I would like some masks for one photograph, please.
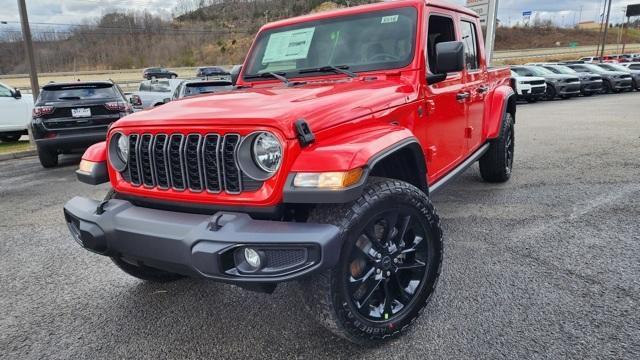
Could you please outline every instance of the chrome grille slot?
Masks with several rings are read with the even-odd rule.
[[[172,187],[178,190],[185,190],[185,180],[183,159],[182,155],[182,151],[184,140],[184,136],[180,134],[173,134],[170,138],[167,151],[167,155],[169,164],[170,175]]]
[[[203,152],[204,172],[205,183],[207,191],[217,193],[221,191],[221,180],[219,168],[219,155],[220,136],[216,134],[207,134],[205,137],[202,149]]]
[[[152,158],[151,154],[152,148],[152,136],[149,134],[143,134],[140,139],[139,151],[139,155],[140,172],[142,180],[143,185],[149,187],[154,187],[155,185],[153,170],[151,162]]]
[[[191,134],[187,136],[184,146],[184,162],[186,170],[186,178],[188,187],[191,191],[198,192],[203,190],[201,169],[200,165],[201,161],[201,153],[200,151],[202,143],[201,141],[202,137],[198,134]]]
[[[226,134],[224,138],[221,151],[222,166],[225,190],[229,193],[241,193],[241,176],[239,167],[236,161],[235,154],[236,149],[240,141],[240,136],[236,134]]]
[[[196,133],[186,134],[175,133],[173,134],[132,134],[128,135],[129,147],[129,165],[122,175],[123,180],[134,186],[143,186],[147,188],[156,188],[164,190],[189,191],[196,193],[205,191],[212,194],[224,192],[230,194],[238,194],[244,191],[250,192],[259,190],[265,182],[253,179],[241,170],[237,161],[237,154],[242,138],[239,134],[229,134],[223,135],[211,133],[205,135]]]
[[[168,169],[166,151],[167,139],[167,135],[160,134],[155,137],[153,145],[153,163],[155,171],[156,182],[158,187],[162,189],[167,189],[170,187],[170,183],[168,173]]]
[[[129,162],[128,160],[129,177],[132,185],[137,186],[141,186],[141,180],[138,162],[138,155],[137,151],[138,147],[138,134],[133,134],[129,136]]]

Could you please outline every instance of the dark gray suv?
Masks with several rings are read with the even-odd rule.
[[[584,96],[590,96],[602,92],[603,86],[603,78],[599,75],[586,72],[578,72],[566,66],[562,65],[541,65],[542,67],[553,72],[557,74],[562,74],[576,76],[580,79],[581,85],[581,94]]]
[[[547,87],[546,100],[552,100],[559,96],[564,99],[579,95],[581,90],[581,83],[579,77],[575,75],[557,74],[549,70],[539,66],[512,66],[511,69],[519,75],[524,76],[530,76],[543,77],[547,83]]]
[[[632,79],[631,75],[625,72],[605,70],[604,68],[594,64],[567,64],[567,66],[576,71],[581,72],[586,72],[602,76],[603,78],[603,93],[627,91],[632,89]]]

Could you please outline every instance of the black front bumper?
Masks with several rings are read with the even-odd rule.
[[[335,266],[339,260],[341,246],[338,228],[332,225],[255,220],[243,213],[220,212],[212,216],[168,211],[139,207],[125,200],[110,200],[104,207],[104,212],[96,210],[101,202],[85,198],[75,197],[64,206],[65,218],[74,239],[86,249],[105,256],[118,257],[148,266],[189,276],[207,278],[233,283],[275,283],[290,280]],[[264,255],[264,267],[258,271],[249,271],[241,256],[244,247],[251,247]]]

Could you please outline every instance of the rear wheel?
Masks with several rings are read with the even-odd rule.
[[[612,86],[610,82],[605,80],[603,83],[603,88],[602,93],[607,94],[609,94],[613,91]]]
[[[483,155],[479,162],[481,177],[488,182],[505,182],[509,180],[511,176],[514,157],[515,143],[515,139],[514,118],[510,113],[506,113],[503,122],[500,135],[497,139],[493,140],[487,153]]]
[[[58,156],[57,152],[49,150],[42,149],[38,149],[38,155],[41,165],[45,168],[52,168],[57,166],[58,164]]]
[[[333,224],[339,227],[343,245],[338,265],[331,270],[300,281],[301,291],[305,305],[321,324],[337,335],[360,344],[374,344],[399,336],[411,326],[423,310],[433,293],[440,273],[443,253],[442,234],[438,217],[427,195],[412,185],[392,179],[372,178],[359,199],[349,204],[318,206],[311,214],[308,222]]]
[[[19,141],[22,135],[20,134],[3,134],[5,135],[0,135],[0,141],[5,142],[15,142]]]

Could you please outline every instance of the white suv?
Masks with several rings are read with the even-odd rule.
[[[34,104],[32,95],[22,95],[19,90],[13,89],[0,82],[0,141],[7,142],[14,142],[19,140],[21,136],[26,135],[29,124],[31,120]]]
[[[511,70],[511,85],[519,100],[525,100],[528,102],[535,102],[544,98],[546,94],[547,87],[545,78],[540,77],[526,76],[522,76]]]

